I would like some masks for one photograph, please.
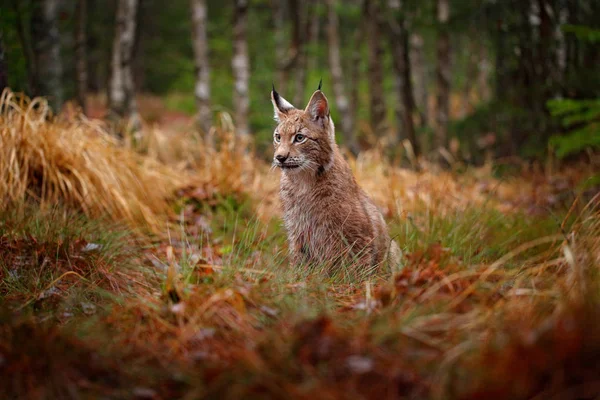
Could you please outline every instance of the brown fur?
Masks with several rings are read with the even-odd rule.
[[[388,259],[393,264],[399,263],[399,249],[396,243],[390,240],[386,224],[381,213],[364,191],[359,187],[348,164],[341,154],[335,141],[334,126],[329,114],[328,101],[319,89],[313,95],[305,110],[295,109],[275,92],[271,93],[277,119],[279,123],[274,133],[275,165],[282,168],[280,191],[284,222],[287,230],[291,256],[295,264],[315,263],[333,266],[343,263],[371,269],[380,265]],[[294,140],[297,134],[304,136]]]

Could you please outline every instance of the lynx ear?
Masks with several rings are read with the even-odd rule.
[[[275,89],[273,84],[273,89],[271,93],[271,97],[274,108],[274,119],[278,122],[287,117],[287,113],[291,110],[295,108],[294,106],[278,94]]]
[[[316,90],[312,96],[304,112],[310,116],[313,121],[323,121],[329,117],[330,112],[327,99],[321,90]]]

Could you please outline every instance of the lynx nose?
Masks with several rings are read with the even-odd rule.
[[[276,155],[276,157],[275,157],[278,162],[282,163],[286,161],[288,157],[287,155],[283,156],[285,155]]]

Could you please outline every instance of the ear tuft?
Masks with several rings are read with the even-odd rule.
[[[316,90],[312,96],[305,110],[305,112],[309,114],[312,120],[315,121],[329,117],[329,110],[328,101],[324,94],[320,90]]]
[[[282,97],[279,94],[275,89],[273,84],[273,89],[271,93],[271,97],[274,108],[274,119],[278,122],[287,117],[289,111],[295,108],[294,106]]]

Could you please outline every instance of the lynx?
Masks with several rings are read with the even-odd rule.
[[[399,262],[400,252],[397,243],[391,240],[382,214],[356,181],[348,164],[340,152],[335,140],[335,131],[327,99],[319,86],[304,110],[297,109],[277,93],[274,87],[271,96],[277,125],[274,131],[274,154],[273,165],[281,169],[280,192],[284,223],[288,236],[290,254],[293,264],[322,264],[331,268],[347,265],[363,270],[373,271],[386,262],[396,266]]]

